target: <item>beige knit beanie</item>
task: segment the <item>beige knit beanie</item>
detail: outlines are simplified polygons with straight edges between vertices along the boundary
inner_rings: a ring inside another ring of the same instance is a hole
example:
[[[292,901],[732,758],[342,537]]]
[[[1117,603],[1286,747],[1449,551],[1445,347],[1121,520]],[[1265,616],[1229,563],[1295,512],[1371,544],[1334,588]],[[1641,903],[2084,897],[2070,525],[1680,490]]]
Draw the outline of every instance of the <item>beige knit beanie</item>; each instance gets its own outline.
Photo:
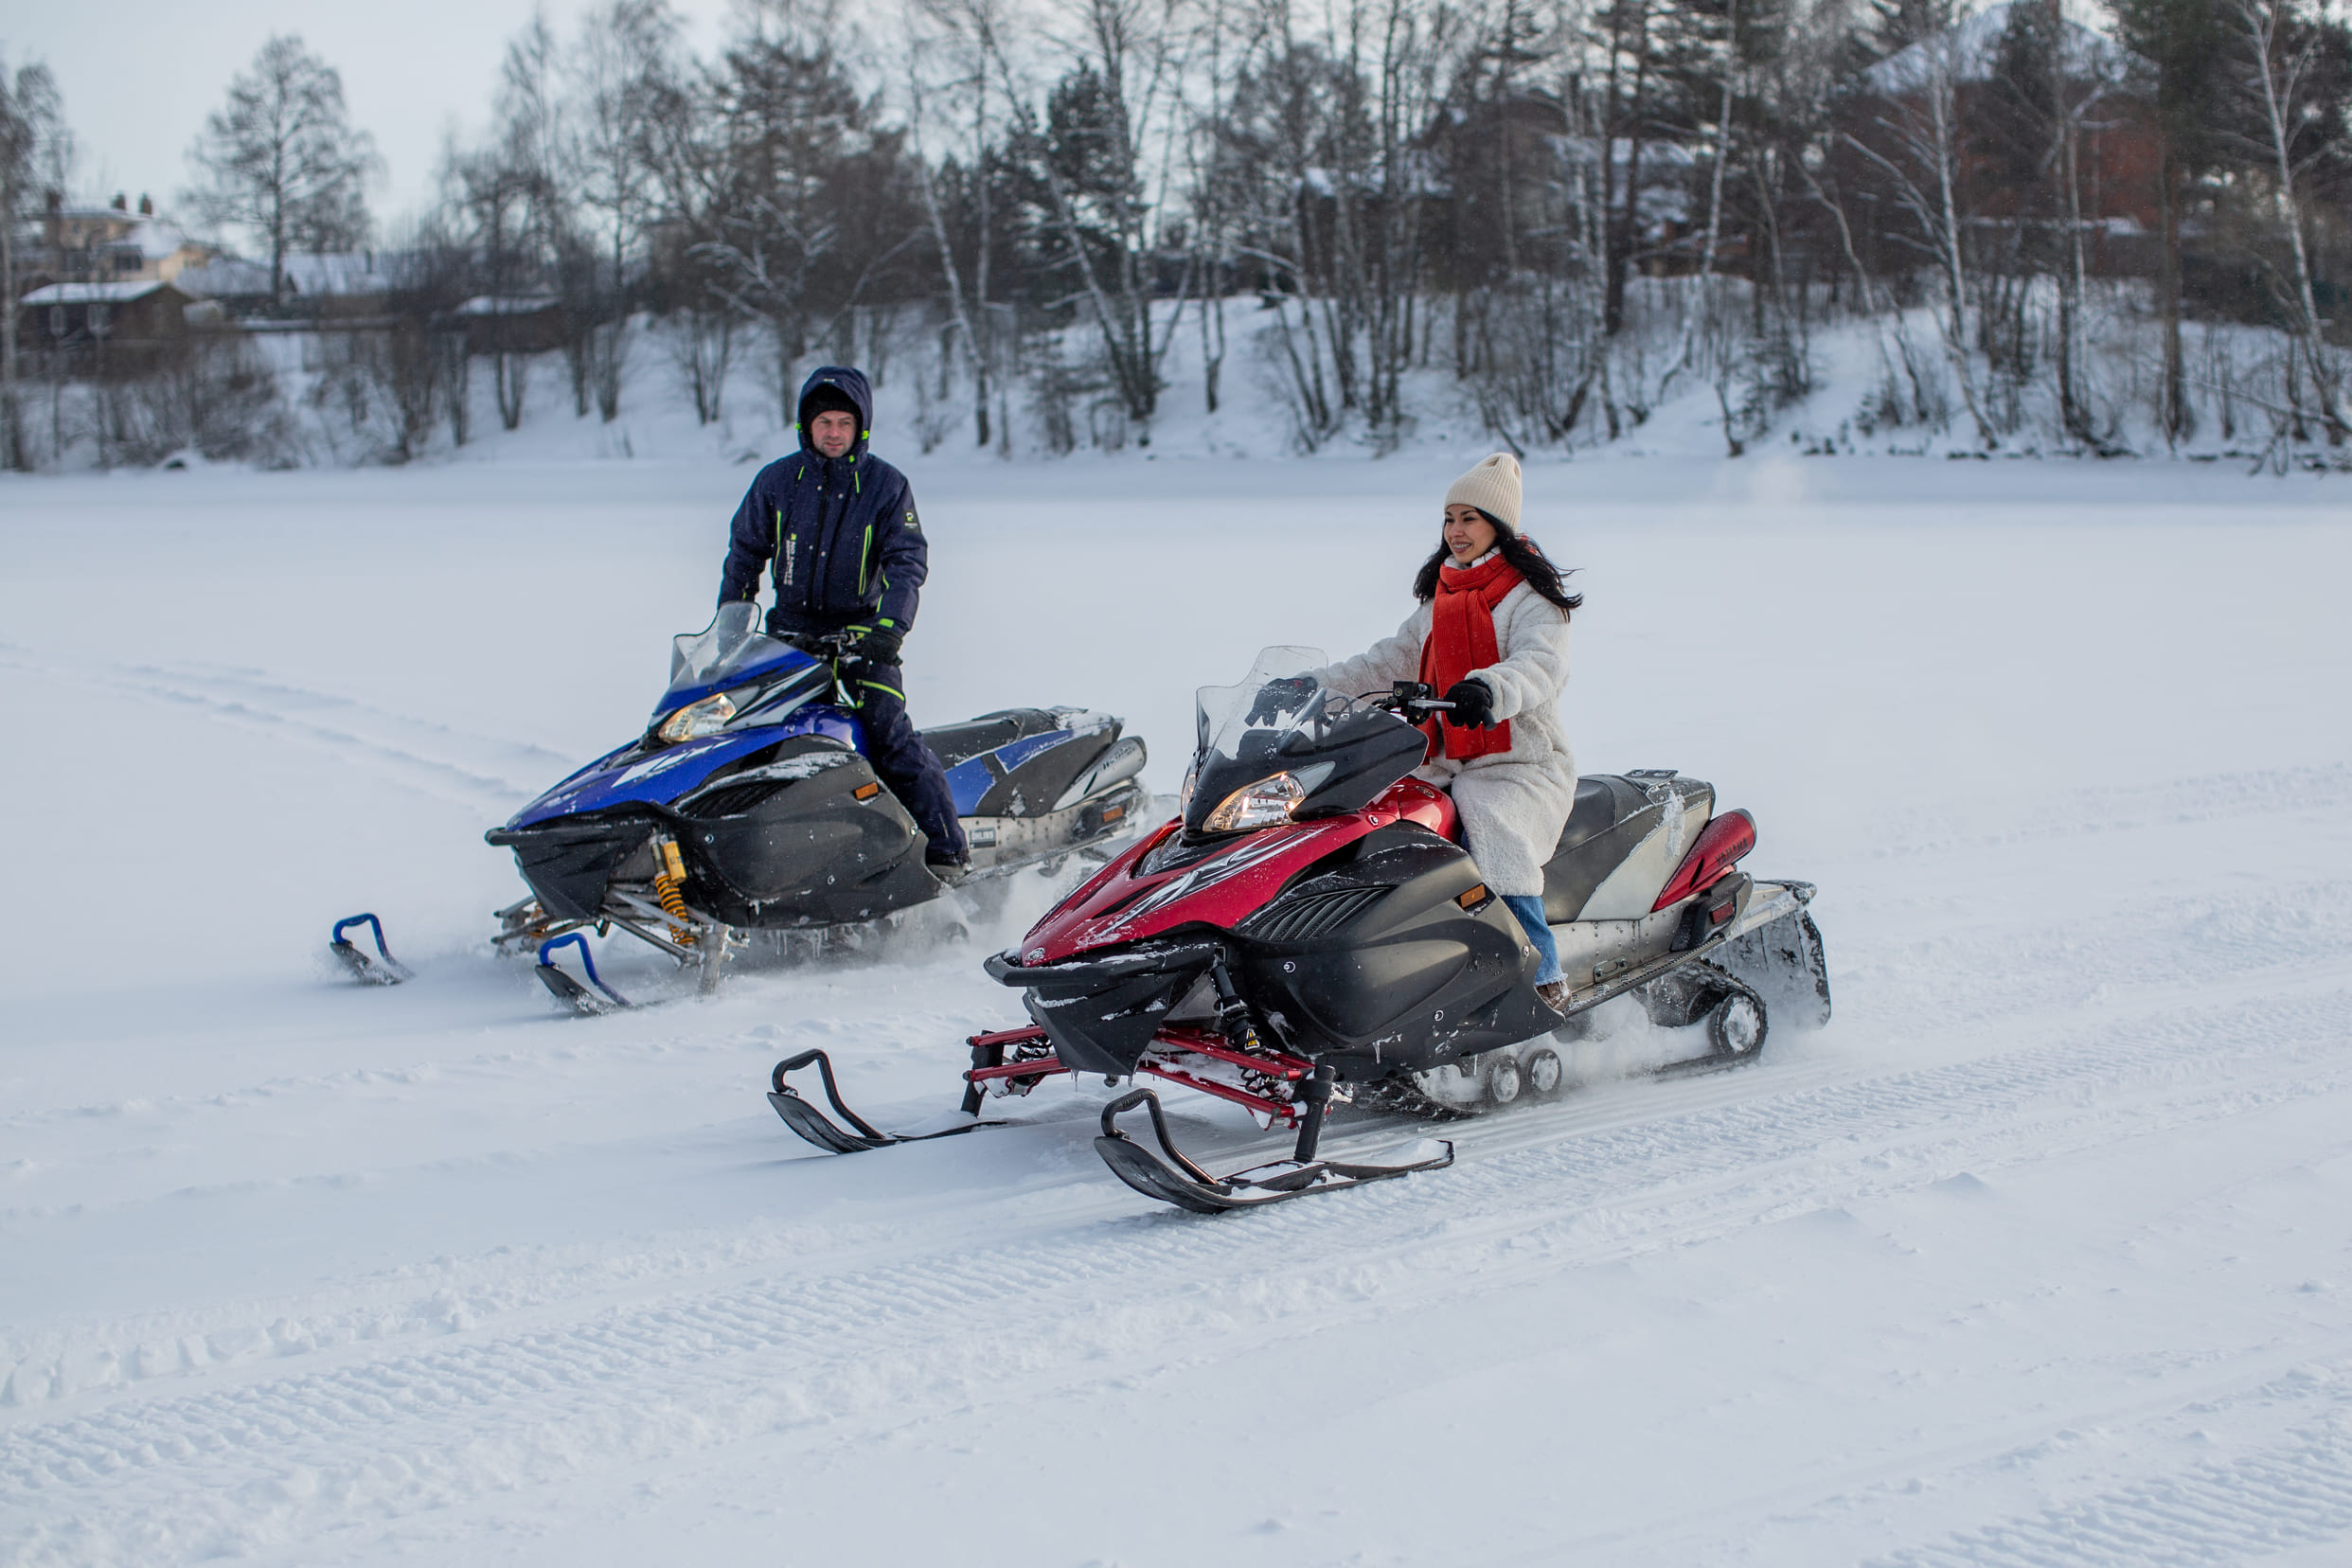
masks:
[[[1453,482],[1445,495],[1445,505],[1464,504],[1475,507],[1516,534],[1520,526],[1522,493],[1522,475],[1519,462],[1510,454],[1498,452],[1488,455]]]

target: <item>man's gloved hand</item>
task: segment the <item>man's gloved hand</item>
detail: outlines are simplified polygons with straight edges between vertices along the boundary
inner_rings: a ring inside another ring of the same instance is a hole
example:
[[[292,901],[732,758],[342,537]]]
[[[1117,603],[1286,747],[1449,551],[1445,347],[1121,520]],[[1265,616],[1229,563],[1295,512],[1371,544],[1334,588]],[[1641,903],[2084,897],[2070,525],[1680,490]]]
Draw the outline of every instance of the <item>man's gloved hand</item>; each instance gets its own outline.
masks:
[[[1457,683],[1445,692],[1443,699],[1452,704],[1452,710],[1443,715],[1447,722],[1461,728],[1490,728],[1494,724],[1492,690],[1483,682],[1471,678]]]
[[[1294,710],[1306,702],[1319,687],[1319,683],[1310,675],[1269,680],[1258,689],[1246,715],[1246,722],[1255,724],[1269,722],[1284,712]]]
[[[874,627],[864,632],[850,650],[851,654],[868,664],[880,666],[897,665],[904,639],[899,632],[887,627]]]

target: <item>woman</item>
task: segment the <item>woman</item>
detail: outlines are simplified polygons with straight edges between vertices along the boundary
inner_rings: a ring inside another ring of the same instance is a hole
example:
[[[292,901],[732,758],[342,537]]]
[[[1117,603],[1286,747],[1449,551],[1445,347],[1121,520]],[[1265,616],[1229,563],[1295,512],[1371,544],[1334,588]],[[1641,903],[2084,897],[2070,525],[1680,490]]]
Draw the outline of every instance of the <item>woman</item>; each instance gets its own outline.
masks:
[[[1441,544],[1420,568],[1413,591],[1421,603],[1396,633],[1362,654],[1315,673],[1332,690],[1360,693],[1407,679],[1427,684],[1454,705],[1442,723],[1433,721],[1431,753],[1417,775],[1449,789],[1463,823],[1466,842],[1488,885],[1506,902],[1542,959],[1537,990],[1548,1007],[1559,1007],[1568,993],[1542,906],[1543,864],[1552,855],[1575,802],[1577,776],[1558,707],[1568,670],[1569,618],[1583,597],[1566,593],[1560,574],[1519,530],[1522,492],[1521,466],[1510,454],[1497,452],[1457,479],[1446,493]]]

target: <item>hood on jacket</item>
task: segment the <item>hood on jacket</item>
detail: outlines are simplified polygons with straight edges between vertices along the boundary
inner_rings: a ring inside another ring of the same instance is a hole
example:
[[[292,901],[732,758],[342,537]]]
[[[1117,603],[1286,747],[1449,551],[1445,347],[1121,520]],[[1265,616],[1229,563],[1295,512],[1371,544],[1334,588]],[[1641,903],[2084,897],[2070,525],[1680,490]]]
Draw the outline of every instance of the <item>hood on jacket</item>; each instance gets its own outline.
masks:
[[[872,420],[872,393],[866,378],[855,367],[827,365],[816,368],[805,382],[795,405],[796,428],[802,450],[812,455],[820,455],[810,442],[809,427],[812,415],[809,406],[811,399],[820,388],[829,385],[846,397],[854,404],[859,421],[859,434],[847,455],[854,458],[865,455]]]

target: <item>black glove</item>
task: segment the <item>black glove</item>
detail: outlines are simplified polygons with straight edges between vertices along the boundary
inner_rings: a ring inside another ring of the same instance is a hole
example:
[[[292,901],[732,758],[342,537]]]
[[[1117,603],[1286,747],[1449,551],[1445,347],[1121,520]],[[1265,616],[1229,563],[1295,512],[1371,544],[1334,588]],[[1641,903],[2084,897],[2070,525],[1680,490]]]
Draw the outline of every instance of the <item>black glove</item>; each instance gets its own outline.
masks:
[[[1259,688],[1246,716],[1246,722],[1255,724],[1271,721],[1280,714],[1299,707],[1318,689],[1319,684],[1312,676],[1271,679]]]
[[[889,666],[898,664],[904,637],[897,631],[886,627],[875,627],[864,633],[850,650],[852,655],[870,665]]]
[[[1484,682],[1467,679],[1452,686],[1444,695],[1444,700],[1452,704],[1452,710],[1444,715],[1448,722],[1461,728],[1491,728],[1494,723],[1492,691]]]

